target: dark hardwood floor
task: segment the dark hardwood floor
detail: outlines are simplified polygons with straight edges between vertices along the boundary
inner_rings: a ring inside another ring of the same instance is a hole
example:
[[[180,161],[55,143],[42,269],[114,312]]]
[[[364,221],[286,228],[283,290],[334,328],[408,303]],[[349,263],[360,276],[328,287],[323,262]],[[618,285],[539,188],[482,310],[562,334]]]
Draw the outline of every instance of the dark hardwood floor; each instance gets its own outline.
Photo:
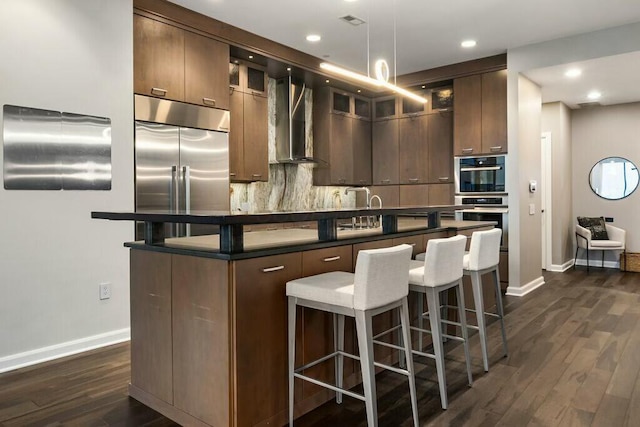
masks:
[[[428,426],[640,426],[640,274],[594,269],[588,274],[580,268],[576,271],[545,274],[546,285],[523,298],[505,297],[510,355],[506,358],[501,357],[499,324],[492,322],[488,329],[491,364],[489,374],[482,371],[477,335],[472,338],[474,384],[470,388],[466,383],[463,354],[459,345],[448,349],[447,369],[450,405],[448,410],[441,411],[433,363],[417,364],[420,425]],[[175,424],[126,395],[129,377],[129,344],[120,344],[0,375],[0,426],[171,426]],[[377,376],[380,426],[412,426],[406,377],[384,372]],[[299,427],[342,426],[365,426],[364,403],[346,397],[342,405],[330,402],[295,422]]]

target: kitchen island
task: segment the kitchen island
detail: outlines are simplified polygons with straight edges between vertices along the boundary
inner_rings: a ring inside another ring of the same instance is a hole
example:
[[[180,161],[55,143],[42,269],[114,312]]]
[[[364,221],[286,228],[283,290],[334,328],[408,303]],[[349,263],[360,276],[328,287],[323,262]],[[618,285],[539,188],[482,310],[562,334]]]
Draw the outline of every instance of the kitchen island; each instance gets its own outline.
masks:
[[[455,210],[456,206],[255,214],[190,214],[93,212],[93,218],[146,221],[146,241],[126,243],[130,250],[131,334],[131,396],[184,426],[227,426],[284,425],[287,421],[287,335],[285,283],[292,279],[334,270],[353,271],[358,251],[406,243],[414,246],[414,253],[424,252],[427,240],[494,227],[491,222],[447,221],[440,213]],[[299,308],[296,345],[297,364],[303,364],[331,351],[333,347],[332,316],[326,313]],[[296,417],[311,410],[332,398],[333,392],[306,382],[295,389]],[[169,238],[162,234],[164,222],[207,223],[221,225],[221,235]],[[355,216],[382,216],[382,226],[361,230],[342,230],[338,222]],[[318,229],[295,228],[247,232],[242,229],[252,224],[292,223],[299,221],[314,221]],[[309,369],[308,374],[331,384],[334,380],[333,363],[328,361]],[[349,387],[359,383],[359,365],[345,360],[345,385]],[[374,329],[389,328],[394,322],[394,317],[388,313],[374,318]],[[356,342],[352,323],[347,323],[345,334],[346,351],[353,351]],[[376,359],[392,363],[398,355],[386,348],[376,348]]]

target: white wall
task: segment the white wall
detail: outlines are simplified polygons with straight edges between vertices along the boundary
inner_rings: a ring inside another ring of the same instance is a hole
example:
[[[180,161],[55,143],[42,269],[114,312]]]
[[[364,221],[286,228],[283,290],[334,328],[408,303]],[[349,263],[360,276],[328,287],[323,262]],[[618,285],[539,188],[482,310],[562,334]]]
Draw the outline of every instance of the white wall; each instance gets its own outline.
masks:
[[[115,341],[127,339],[129,335],[128,252],[122,245],[133,237],[132,224],[89,219],[91,210],[133,210],[133,119],[132,0],[22,0],[0,2],[0,103],[108,117],[112,120],[112,191],[7,191],[0,187],[0,371]],[[98,285],[104,281],[112,283],[112,299],[103,301],[98,299]]]
[[[552,200],[552,214],[551,225],[552,229],[551,256],[552,264],[549,268],[554,271],[562,270],[570,265],[574,256],[574,230],[575,220],[572,209],[572,144],[571,121],[571,110],[564,104],[560,102],[542,104],[542,132],[549,132],[551,136],[551,142],[552,160],[551,165],[552,181],[550,185]]]
[[[639,50],[640,22],[622,26],[507,50],[508,83],[508,136],[509,142],[508,171],[510,206],[509,218],[510,222],[509,255],[509,287],[512,294],[525,294],[541,284],[540,280],[531,278],[520,267],[527,264],[527,271],[536,269],[530,268],[528,254],[541,254],[540,239],[527,240],[522,230],[526,225],[519,222],[524,213],[520,212],[521,207],[528,205],[523,200],[529,197],[526,188],[519,187],[522,170],[527,170],[529,161],[538,162],[537,168],[541,159],[528,159],[521,148],[522,141],[519,126],[519,94],[520,74],[528,70],[630,52]],[[534,233],[541,234],[541,222],[527,224],[538,229],[527,229],[526,234],[530,236]],[[539,142],[540,136],[539,129],[535,137]]]
[[[606,216],[615,218],[613,225],[627,229],[627,250],[631,252],[640,252],[640,232],[638,232],[638,214],[640,206],[640,189],[624,199],[612,201],[598,197],[589,187],[589,173],[594,164],[603,158],[613,156],[627,158],[640,167],[640,103],[631,103],[576,110],[572,111],[573,193],[573,210],[576,216]],[[618,262],[610,250],[605,257],[606,261]],[[592,261],[601,259],[600,254],[592,255]],[[585,258],[585,254],[581,254],[581,258]]]

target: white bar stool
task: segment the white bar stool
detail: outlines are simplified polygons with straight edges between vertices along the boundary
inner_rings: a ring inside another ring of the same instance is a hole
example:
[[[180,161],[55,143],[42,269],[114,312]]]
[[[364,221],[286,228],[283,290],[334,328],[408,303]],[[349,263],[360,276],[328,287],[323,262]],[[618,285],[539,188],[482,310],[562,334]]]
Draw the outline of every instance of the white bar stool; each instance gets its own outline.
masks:
[[[400,245],[396,247],[359,251],[354,273],[340,272],[331,272],[303,278],[287,282],[286,293],[288,297],[289,409],[289,426],[293,426],[294,388],[294,378],[299,378],[336,391],[336,401],[341,404],[342,394],[364,401],[366,405],[367,421],[369,427],[378,426],[375,377],[375,365],[408,376],[414,425],[418,427],[418,413],[413,362],[411,357],[409,313],[407,300],[408,288],[409,265],[413,248],[408,245]],[[333,353],[300,367],[295,367],[296,306],[302,306],[334,313],[334,328],[336,347]],[[374,362],[372,326],[372,316],[400,307],[406,369],[401,369]],[[364,396],[342,388],[343,370],[343,355],[360,361],[362,372]],[[336,373],[336,386],[305,376],[302,371],[331,358],[335,359]],[[360,358],[344,352],[344,316],[350,316],[355,318]]]
[[[498,270],[502,230],[498,228],[485,231],[477,231],[472,234],[469,253],[464,255],[463,263],[464,275],[470,276],[472,285],[478,326],[468,326],[479,331],[484,370],[488,372],[489,368],[486,333],[486,323],[485,314],[500,319],[502,334],[504,355],[507,356],[508,351],[501,290]],[[497,313],[486,312],[484,307],[482,275],[493,272]]]
[[[428,306],[428,315],[431,327],[431,331],[423,329],[423,298],[418,298],[418,327],[413,329],[417,330],[419,335],[420,350],[413,350],[413,354],[434,358],[436,362],[436,367],[440,392],[442,409],[446,409],[448,405],[444,360],[443,337],[463,342],[469,384],[472,384],[471,362],[468,341],[468,335],[464,302],[464,292],[462,284],[463,268],[463,259],[466,243],[466,236],[459,235],[449,238],[428,240],[424,262],[418,261],[411,261],[411,268],[409,272],[409,287],[411,291],[417,292],[425,295]],[[462,337],[442,333],[442,321],[440,309],[440,293],[455,287],[457,297]],[[433,344],[434,354],[422,352],[422,332],[431,332]]]

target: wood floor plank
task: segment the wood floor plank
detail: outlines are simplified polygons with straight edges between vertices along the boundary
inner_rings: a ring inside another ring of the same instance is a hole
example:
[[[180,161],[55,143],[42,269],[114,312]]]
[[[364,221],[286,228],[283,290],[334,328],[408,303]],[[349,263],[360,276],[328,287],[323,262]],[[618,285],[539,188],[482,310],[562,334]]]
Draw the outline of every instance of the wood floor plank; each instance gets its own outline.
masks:
[[[620,426],[624,425],[625,418],[630,401],[631,400],[605,394],[594,417],[591,427],[605,427]]]

